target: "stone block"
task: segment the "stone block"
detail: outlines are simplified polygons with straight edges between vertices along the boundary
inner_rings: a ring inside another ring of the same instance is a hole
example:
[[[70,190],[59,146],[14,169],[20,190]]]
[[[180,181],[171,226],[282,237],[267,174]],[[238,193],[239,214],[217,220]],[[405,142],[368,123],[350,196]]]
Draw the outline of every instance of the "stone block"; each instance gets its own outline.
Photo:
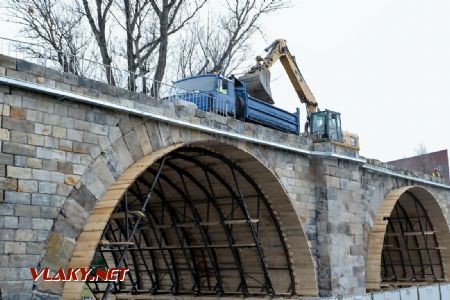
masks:
[[[8,165],[12,165],[14,162],[14,156],[12,154],[0,153],[0,164]]]
[[[71,185],[60,183],[57,184],[57,189],[56,193],[59,195],[65,196],[69,195],[69,194],[72,190],[72,185]],[[69,176],[70,175],[66,175],[65,179],[65,183],[67,180],[67,176]]]
[[[14,229],[0,229],[0,236],[2,237],[2,241],[6,241],[17,240],[14,231]]]
[[[66,175],[65,177],[65,181],[63,182],[67,185],[71,185],[72,186],[76,185],[76,184],[80,178],[80,176],[74,175]]]
[[[26,119],[30,121],[42,123],[44,119],[44,113],[40,111],[28,109],[26,111]]]
[[[137,140],[141,149],[142,153],[145,155],[149,154],[153,150],[148,135],[145,125],[144,124],[139,126],[134,130]]]
[[[33,179],[42,180],[46,180],[51,182],[62,183],[64,182],[64,174],[59,172],[50,171],[44,170],[32,169],[32,177]]]
[[[121,165],[124,169],[128,168],[134,161],[129,150],[126,145],[123,139],[118,139],[113,143],[112,147]]]
[[[11,178],[0,177],[0,189],[3,190],[13,190],[13,191],[17,189],[18,183],[17,184],[17,179]]]
[[[26,163],[27,157],[25,156],[19,155],[15,155],[14,158],[14,166],[19,167],[26,167]]]
[[[27,142],[27,133],[25,132],[13,130],[10,130],[10,141],[15,143],[26,144]]]
[[[85,120],[86,116],[85,115],[85,111],[86,110],[77,108],[69,107],[68,112],[68,116],[73,118],[76,119],[81,120]]]
[[[54,112],[54,102],[51,102],[45,99],[40,99],[37,103],[37,110],[39,110],[43,112],[52,113]]]
[[[60,139],[59,148],[60,150],[67,151],[73,151],[73,142],[69,140],[64,139]]]
[[[10,191],[5,191],[5,202],[9,203],[24,204],[30,204],[31,194],[27,193]],[[17,210],[17,205],[16,207],[16,212]]]
[[[108,126],[94,123],[91,123],[91,127],[90,131],[94,134],[101,135],[108,135]]]
[[[61,118],[60,116],[56,114],[44,113],[43,118],[43,122],[41,122],[48,125],[52,125],[59,126],[61,122]],[[55,108],[58,107],[59,109],[60,105],[56,105]],[[66,109],[68,108],[66,107],[65,107]]]
[[[83,142],[91,144],[97,144],[99,143],[99,139],[97,134],[95,134],[88,132],[84,132],[83,135]]]
[[[52,131],[52,135],[53,137],[65,139],[67,134],[67,129],[65,128],[54,126],[53,125]]]
[[[32,217],[40,217],[40,207],[36,206],[28,205],[16,205],[15,208],[15,216]]]
[[[64,161],[66,156],[64,151],[54,149],[39,147],[37,147],[36,150],[36,156],[39,158],[43,158],[53,160],[57,160]]]
[[[45,206],[49,206],[51,202],[51,197],[50,195],[38,194],[33,194],[32,196],[31,203],[34,205]]]
[[[77,175],[83,175],[87,168],[87,166],[78,164],[73,164],[73,173]]]
[[[44,146],[44,135],[35,134],[29,133],[27,137],[27,140],[28,144],[34,145],[37,146]]]
[[[26,115],[24,108],[15,106],[11,106],[10,109],[10,116],[11,118],[20,119],[24,120]]]
[[[85,185],[81,184],[80,187],[73,189],[69,195],[69,197],[73,199],[75,201],[88,212],[92,210],[97,200],[96,199],[93,194],[92,195],[88,189],[87,189]]]
[[[57,171],[57,161],[48,159],[43,159],[42,161],[43,165],[42,169],[49,171]]]
[[[5,68],[16,69],[16,59],[10,56],[8,56],[0,54],[0,66],[5,67]]]
[[[28,217],[19,217],[19,221],[18,228],[23,229],[31,229],[32,226],[31,221],[32,218]]]
[[[30,193],[34,193],[38,191],[38,182],[34,180],[19,180],[18,183],[18,187],[17,191],[22,192]]]
[[[38,230],[37,232],[37,236],[36,241],[41,242],[46,242],[48,238],[49,232],[50,231],[42,230]]]
[[[27,158],[27,167],[32,168],[38,169],[42,168],[42,160],[37,158]]]
[[[19,167],[26,167],[26,162],[27,158],[26,156],[16,155],[14,157],[14,166]]]
[[[11,204],[2,203],[0,206],[0,216],[9,216],[14,214],[14,206],[15,205]]]
[[[33,218],[32,221],[32,229],[41,230],[45,230],[50,231],[53,225],[53,220],[51,219],[37,218]]]
[[[3,128],[9,129],[13,129],[19,131],[31,133],[34,133],[34,122],[26,120],[15,119],[13,118],[7,117],[3,117],[3,123],[2,121]]]
[[[49,182],[41,181],[43,182],[39,182],[39,193],[42,194],[55,194],[56,192],[57,184],[53,182]]]
[[[26,252],[26,243],[24,242],[5,242],[4,249],[5,254],[25,254]]]
[[[76,141],[82,142],[83,140],[83,132],[79,130],[73,129],[68,129],[67,132],[67,139],[71,140]]]
[[[25,145],[17,143],[9,142],[5,141],[1,143],[3,144],[2,148],[4,153],[8,153],[17,155],[21,155],[34,157],[36,154],[36,148],[35,146]]]
[[[52,148],[57,149],[59,148],[59,140],[60,139],[49,136],[45,136],[44,139],[44,146],[48,148]]]
[[[41,217],[45,218],[49,218],[53,219],[57,217],[59,213],[59,207],[48,207],[42,206],[41,209]]]
[[[138,147],[139,143],[135,131],[131,131],[124,135],[124,137],[125,141],[130,152],[133,160],[136,161],[143,157],[143,155],[142,151],[140,147]]]
[[[33,267],[37,267],[37,266],[40,261],[40,255],[25,255],[15,254],[9,256],[9,266],[14,267],[26,267],[28,268]]]
[[[46,243],[38,242],[27,242],[26,245],[26,253],[29,254],[41,254],[44,252],[45,244]]]
[[[72,163],[64,162],[59,162],[58,160],[57,165],[57,171],[63,173],[68,174],[72,174],[73,172],[73,165]]]
[[[66,199],[66,197],[57,195],[52,195],[51,198],[51,206],[56,207],[62,207]]]
[[[3,103],[2,114],[0,115],[9,117],[10,115],[10,105],[4,104]]]
[[[35,128],[34,133],[43,135],[47,135],[47,136],[52,134],[52,126],[50,125],[43,124],[39,123],[35,123]]]
[[[15,235],[15,241],[36,241],[37,237],[37,232],[36,230],[26,229],[17,229]]]
[[[91,172],[90,172],[85,175],[85,176],[81,177],[80,183],[85,185],[88,190],[98,199],[100,199],[100,198],[106,190],[106,188],[100,178]]]
[[[16,268],[2,268],[0,272],[0,281],[13,280],[18,280],[19,278],[19,273],[18,273]]]
[[[10,135],[10,131],[8,129],[0,128],[0,140],[7,141],[9,141],[11,137]]]
[[[5,93],[2,89],[3,102],[8,105],[11,106],[16,106],[21,107],[22,105],[22,100],[24,97],[15,93],[11,93],[3,94]]]
[[[7,166],[6,168],[6,172],[7,176],[11,178],[26,179],[31,179],[32,177],[32,173],[30,168],[24,168],[11,166]]]
[[[4,224],[5,228],[18,228],[18,217],[9,216],[5,216],[4,219]]]
[[[110,127],[109,129],[109,133],[108,135],[111,142],[112,143],[116,141],[116,140],[122,136],[122,135],[121,131],[119,127]]]
[[[90,154],[89,144],[75,141],[72,144],[72,151],[76,153],[89,154]]]

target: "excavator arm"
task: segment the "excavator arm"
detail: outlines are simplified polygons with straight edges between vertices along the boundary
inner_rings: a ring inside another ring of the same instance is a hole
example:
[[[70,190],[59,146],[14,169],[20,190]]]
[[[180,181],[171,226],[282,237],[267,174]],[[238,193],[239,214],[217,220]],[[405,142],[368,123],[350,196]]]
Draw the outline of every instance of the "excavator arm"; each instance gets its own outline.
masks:
[[[297,65],[294,57],[290,52],[286,44],[286,40],[281,39],[277,39],[270,46],[265,49],[267,55],[263,58],[259,56],[256,58],[257,62],[256,66],[251,69],[250,73],[254,77],[258,75],[261,78],[269,78],[268,72],[271,66],[279,60],[280,60],[301,102],[305,104],[308,115],[317,111],[318,103],[304,79]],[[271,99],[270,88],[267,83],[263,83],[263,91],[264,89]],[[260,86],[258,90],[262,90]],[[265,74],[263,76],[259,73]]]

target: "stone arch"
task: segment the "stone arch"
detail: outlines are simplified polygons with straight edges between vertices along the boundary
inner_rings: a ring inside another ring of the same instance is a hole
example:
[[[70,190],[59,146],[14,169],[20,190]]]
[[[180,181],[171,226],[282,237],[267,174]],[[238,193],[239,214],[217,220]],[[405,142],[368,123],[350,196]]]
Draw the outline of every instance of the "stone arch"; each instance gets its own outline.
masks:
[[[203,147],[227,157],[231,160],[239,160],[238,164],[245,170],[251,170],[251,177],[261,189],[267,199],[282,230],[283,238],[289,249],[289,261],[292,265],[295,288],[292,294],[311,296],[317,295],[317,289],[316,276],[308,243],[297,215],[286,192],[273,172],[266,167],[252,155],[237,148],[224,143],[212,142],[196,142],[195,146]],[[182,143],[163,148],[155,151],[140,159],[125,170],[101,197],[93,209],[83,229],[76,242],[75,249],[67,267],[89,267],[104,229],[114,210],[126,191],[140,175],[162,157],[181,147],[193,144]],[[63,299],[78,299],[85,283],[75,282],[67,282],[63,288]]]
[[[369,235],[368,246],[366,257],[366,290],[379,290],[384,286],[398,287],[446,280],[450,264],[450,237],[449,228],[444,214],[438,202],[432,193],[422,186],[407,186],[394,189],[388,193],[378,210],[374,220],[374,224]],[[426,269],[430,270],[435,266],[432,274],[428,274]],[[391,283],[391,276],[395,278]]]

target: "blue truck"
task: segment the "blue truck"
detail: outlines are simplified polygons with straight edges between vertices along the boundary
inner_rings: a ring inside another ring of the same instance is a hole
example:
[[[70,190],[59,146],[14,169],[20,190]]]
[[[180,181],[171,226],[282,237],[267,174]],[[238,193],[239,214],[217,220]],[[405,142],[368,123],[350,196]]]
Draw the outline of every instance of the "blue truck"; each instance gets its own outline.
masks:
[[[213,112],[227,116],[232,116],[244,121],[248,121],[289,133],[300,134],[300,111],[298,107],[294,113],[292,113],[276,107],[264,101],[255,98],[248,94],[246,83],[233,76],[227,78],[219,74],[212,73],[188,77],[174,82],[171,97],[173,99],[180,99],[197,104],[198,109]]]

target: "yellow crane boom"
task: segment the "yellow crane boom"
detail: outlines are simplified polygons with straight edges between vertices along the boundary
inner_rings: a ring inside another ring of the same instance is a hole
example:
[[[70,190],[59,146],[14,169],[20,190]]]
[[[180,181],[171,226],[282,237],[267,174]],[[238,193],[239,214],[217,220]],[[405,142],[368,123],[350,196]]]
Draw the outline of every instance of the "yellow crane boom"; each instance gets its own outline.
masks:
[[[294,56],[290,52],[284,39],[276,39],[270,46],[265,49],[268,53],[264,58],[257,56],[257,67],[261,73],[268,70],[276,61],[280,60],[301,102],[306,105],[308,115],[317,111],[318,103],[302,75],[296,63]]]

